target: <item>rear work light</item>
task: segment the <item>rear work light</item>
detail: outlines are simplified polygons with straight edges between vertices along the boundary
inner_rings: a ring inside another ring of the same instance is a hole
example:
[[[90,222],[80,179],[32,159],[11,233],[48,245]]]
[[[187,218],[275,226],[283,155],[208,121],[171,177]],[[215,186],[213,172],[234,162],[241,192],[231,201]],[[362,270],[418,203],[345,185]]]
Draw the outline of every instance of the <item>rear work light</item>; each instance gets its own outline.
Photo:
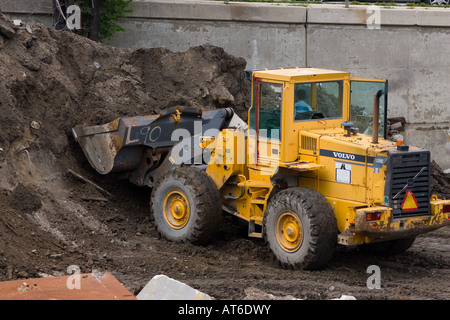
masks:
[[[380,220],[381,218],[381,212],[376,212],[372,213],[367,213],[366,216],[366,221],[371,221]]]
[[[449,213],[450,211],[450,205],[444,205],[443,208],[443,213]]]

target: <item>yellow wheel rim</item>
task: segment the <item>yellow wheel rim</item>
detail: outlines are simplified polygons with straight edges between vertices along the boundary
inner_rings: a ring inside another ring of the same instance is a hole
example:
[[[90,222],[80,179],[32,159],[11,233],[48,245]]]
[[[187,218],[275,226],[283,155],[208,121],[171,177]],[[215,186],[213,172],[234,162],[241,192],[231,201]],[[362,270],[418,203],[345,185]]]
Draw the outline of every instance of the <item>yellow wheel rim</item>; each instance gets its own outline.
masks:
[[[189,203],[184,193],[178,190],[175,190],[170,192],[165,196],[163,204],[163,211],[164,217],[166,221],[172,228],[176,229],[180,229],[184,227],[189,221],[190,213]]]
[[[279,217],[277,221],[275,233],[278,242],[285,251],[289,252],[293,252],[297,250],[301,246],[303,238],[303,230],[301,222],[297,215],[291,212],[283,212]]]

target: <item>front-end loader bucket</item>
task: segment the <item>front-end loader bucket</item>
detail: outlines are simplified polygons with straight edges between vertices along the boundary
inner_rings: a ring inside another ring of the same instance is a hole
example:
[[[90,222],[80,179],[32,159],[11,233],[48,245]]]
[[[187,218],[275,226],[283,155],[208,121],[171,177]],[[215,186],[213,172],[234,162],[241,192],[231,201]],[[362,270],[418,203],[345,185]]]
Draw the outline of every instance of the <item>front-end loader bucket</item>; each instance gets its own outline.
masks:
[[[116,157],[122,148],[133,143],[130,140],[131,129],[137,127],[146,127],[158,117],[158,114],[149,116],[126,118],[120,118],[103,125],[93,126],[77,126],[73,128],[73,132],[75,139],[80,145],[86,157],[91,165],[101,174],[106,174],[112,171],[123,171],[135,169],[139,164],[141,159],[139,149],[133,148],[128,148],[127,156],[122,156],[116,160]]]
[[[183,139],[187,136],[191,141],[190,146],[198,145],[198,138],[206,131],[212,129],[221,130],[229,124],[236,116],[231,108],[204,111],[200,109],[179,107],[168,109],[157,115],[140,116],[125,118],[119,118],[106,124],[93,126],[74,126],[73,131],[75,139],[80,145],[90,164],[101,174],[107,174],[111,172],[128,172],[128,179],[138,185],[151,184],[148,180],[150,172],[158,168],[165,159],[167,155],[174,145],[181,142],[179,132],[183,133]],[[192,158],[186,158],[184,164],[193,163]],[[178,163],[174,165],[181,165],[184,163]],[[182,131],[175,132],[178,128]]]

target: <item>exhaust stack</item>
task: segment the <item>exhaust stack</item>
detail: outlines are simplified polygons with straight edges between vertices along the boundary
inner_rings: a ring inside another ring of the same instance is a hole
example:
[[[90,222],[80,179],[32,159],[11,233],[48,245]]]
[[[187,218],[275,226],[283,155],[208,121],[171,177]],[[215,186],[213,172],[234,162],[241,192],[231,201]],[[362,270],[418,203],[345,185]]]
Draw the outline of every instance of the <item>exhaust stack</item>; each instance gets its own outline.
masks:
[[[374,94],[374,98],[373,117],[373,122],[372,139],[372,143],[377,144],[378,142],[379,121],[379,102],[380,98],[383,93],[382,90],[380,90]]]

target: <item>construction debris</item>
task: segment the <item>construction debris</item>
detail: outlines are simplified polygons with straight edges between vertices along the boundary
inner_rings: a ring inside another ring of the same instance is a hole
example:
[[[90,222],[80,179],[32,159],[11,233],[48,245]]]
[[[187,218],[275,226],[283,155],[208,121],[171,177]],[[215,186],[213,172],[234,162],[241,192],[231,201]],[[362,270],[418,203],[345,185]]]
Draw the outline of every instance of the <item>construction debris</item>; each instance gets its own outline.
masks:
[[[393,135],[399,132],[399,131],[403,131],[406,123],[406,119],[403,117],[395,117],[391,118],[388,118],[387,121],[388,131],[390,135]]]
[[[68,276],[50,277],[38,278],[0,282],[0,300],[136,300],[136,297],[131,293],[110,273],[75,274]]]
[[[331,299],[334,300],[357,300],[354,296],[344,295],[343,295],[339,298]]]
[[[183,283],[168,277],[164,275],[155,275],[140,292],[137,296],[137,300],[211,300],[210,296],[191,287]]]
[[[275,295],[253,287],[249,287],[244,290],[244,292],[246,296],[242,299],[245,300],[302,300],[304,299],[299,299],[294,297],[294,296],[289,295],[283,296]]]
[[[70,169],[67,170],[67,171],[76,178],[80,180],[93,186],[104,194],[109,197],[112,197],[112,194],[97,184],[77,173]],[[93,199],[97,199],[99,198],[95,198]]]

